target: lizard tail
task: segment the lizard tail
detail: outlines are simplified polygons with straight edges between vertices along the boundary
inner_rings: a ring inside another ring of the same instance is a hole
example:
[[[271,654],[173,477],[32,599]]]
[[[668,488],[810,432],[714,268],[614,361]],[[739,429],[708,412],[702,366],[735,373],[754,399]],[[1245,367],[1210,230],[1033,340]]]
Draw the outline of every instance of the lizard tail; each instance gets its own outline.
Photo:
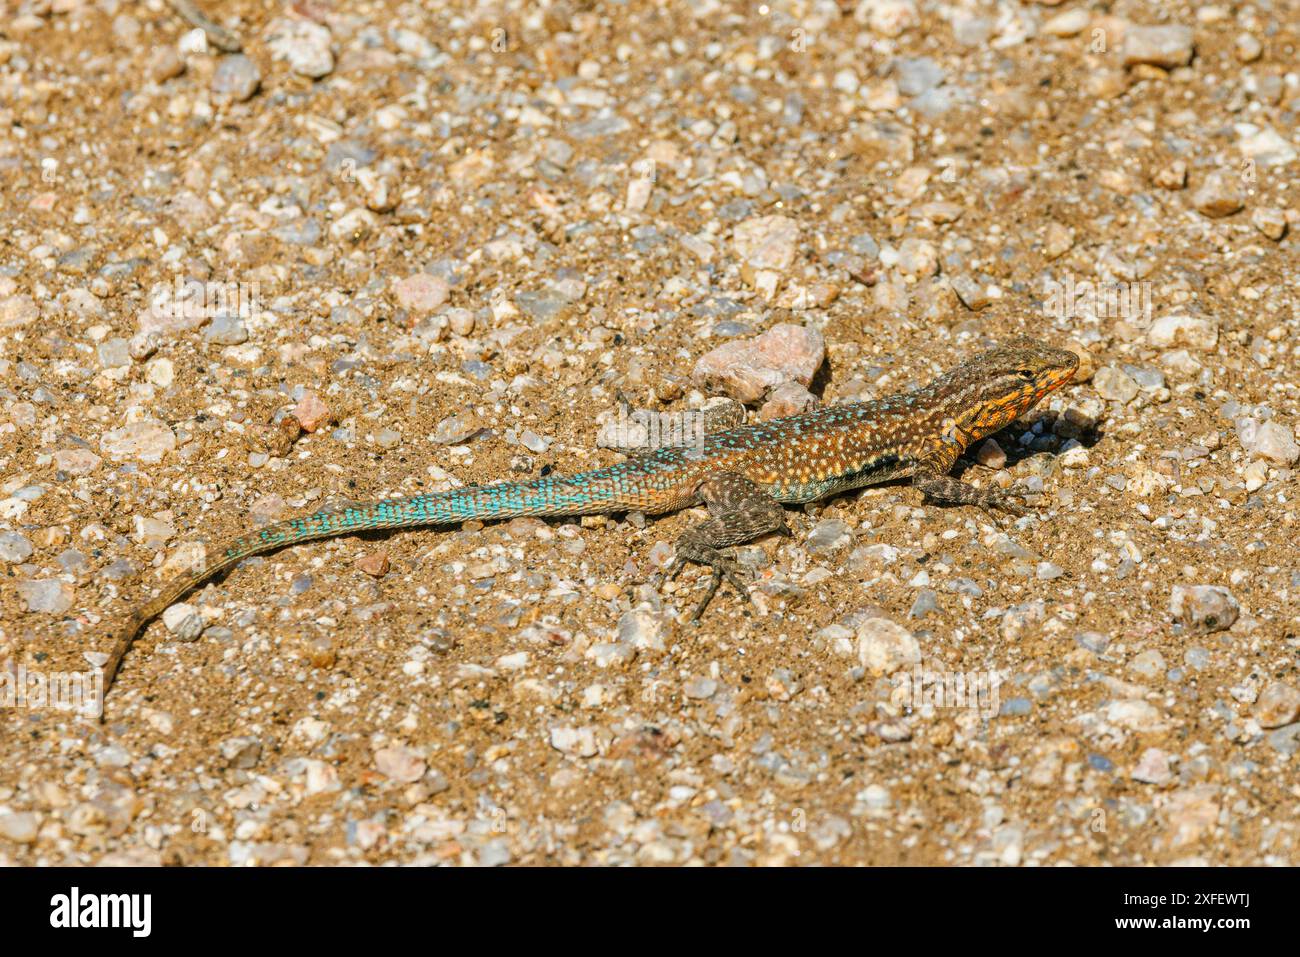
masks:
[[[247,558],[295,544],[371,530],[446,525],[477,519],[500,519],[532,515],[562,516],[601,513],[641,507],[642,501],[621,497],[618,466],[572,476],[539,479],[535,481],[466,488],[319,511],[307,516],[279,522],[227,542],[215,562],[167,581],[158,595],[133,611],[117,634],[104,667],[104,695],[110,688],[123,659],[145,627],[167,608],[193,590]]]

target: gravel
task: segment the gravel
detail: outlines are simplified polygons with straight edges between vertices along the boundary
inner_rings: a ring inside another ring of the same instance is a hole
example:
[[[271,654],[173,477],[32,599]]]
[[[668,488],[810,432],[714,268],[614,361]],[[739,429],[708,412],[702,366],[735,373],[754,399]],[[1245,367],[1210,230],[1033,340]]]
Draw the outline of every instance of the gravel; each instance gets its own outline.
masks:
[[[1031,514],[1019,518],[931,505],[901,483],[787,510],[790,531],[739,548],[752,603],[724,584],[701,623],[689,622],[708,570],[663,581],[677,535],[707,513],[508,522],[313,542],[247,561],[170,609],[126,658],[102,725],[30,705],[22,734],[0,736],[0,865],[147,864],[1294,864],[1300,843],[1290,790],[1300,745],[1296,663],[1300,157],[1294,19],[1283,6],[1107,7],[886,0],[766,6],[548,4],[501,26],[472,3],[210,10],[241,36],[243,53],[194,48],[169,4],[27,3],[0,44],[0,176],[7,206],[0,258],[0,563],[0,669],[61,679],[101,661],[125,616],[168,578],[219,555],[227,536],[344,503],[570,473],[624,459],[596,438],[622,405],[677,415],[729,394],[753,421],[910,389],[999,337],[1026,332],[1078,352],[1080,375],[956,467],[963,481],[1026,491]]]

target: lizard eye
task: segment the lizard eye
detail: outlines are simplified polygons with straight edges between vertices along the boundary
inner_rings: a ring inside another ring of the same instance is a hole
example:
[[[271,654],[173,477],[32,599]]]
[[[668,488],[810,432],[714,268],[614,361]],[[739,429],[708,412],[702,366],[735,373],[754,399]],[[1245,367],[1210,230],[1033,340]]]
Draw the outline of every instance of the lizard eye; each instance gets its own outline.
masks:
[[[1030,370],[1022,369],[1015,372],[1016,376],[1026,381],[1031,382],[1035,379],[1034,373]]]

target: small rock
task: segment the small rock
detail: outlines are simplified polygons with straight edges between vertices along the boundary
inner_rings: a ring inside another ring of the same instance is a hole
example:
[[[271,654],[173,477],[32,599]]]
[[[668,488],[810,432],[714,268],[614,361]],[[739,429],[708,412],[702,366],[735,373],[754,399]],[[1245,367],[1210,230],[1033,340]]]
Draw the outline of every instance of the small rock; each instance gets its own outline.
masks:
[[[390,560],[388,554],[382,551],[368,553],[357,560],[356,565],[359,570],[366,574],[376,578],[380,578],[387,574],[390,568]]]
[[[1148,64],[1168,69],[1190,63],[1194,50],[1194,38],[1192,28],[1180,25],[1140,26],[1129,24],[1125,30],[1122,48],[1122,58],[1124,66],[1129,67],[1141,64]]]
[[[152,419],[145,419],[105,433],[101,439],[101,449],[111,459],[118,462],[133,459],[148,464],[155,464],[176,447],[176,436],[165,423]]]
[[[151,79],[156,83],[160,84],[179,76],[185,71],[186,66],[173,45],[161,45],[156,48],[150,59],[148,70]]]
[[[1186,315],[1168,315],[1161,317],[1154,322],[1148,331],[1147,338],[1151,345],[1164,349],[1182,345],[1204,352],[1213,351],[1218,343],[1219,335],[1219,325],[1217,321],[1205,317]]]
[[[739,258],[753,268],[783,271],[793,263],[799,238],[799,227],[797,221],[785,216],[774,215],[749,219],[736,226],[733,235],[733,243]]]
[[[416,314],[429,314],[440,308],[448,300],[450,289],[449,284],[442,278],[426,273],[416,273],[401,280],[395,284],[394,290],[399,306]]]
[[[825,343],[819,330],[789,324],[779,324],[754,339],[728,342],[706,353],[694,366],[693,378],[710,391],[721,391],[742,403],[753,403],[783,383],[792,381],[808,387],[825,357]]]
[[[33,547],[29,539],[20,533],[9,531],[0,532],[0,561],[12,564],[19,564],[27,561],[33,552]]]
[[[617,627],[617,643],[628,648],[661,651],[665,649],[664,636],[664,621],[662,617],[645,607],[637,607],[621,615]]]
[[[1279,465],[1290,466],[1300,460],[1300,447],[1297,443],[1292,430],[1275,421],[1259,422],[1251,417],[1243,417],[1236,422],[1238,436],[1244,449],[1253,455],[1258,456]]]
[[[858,22],[868,25],[873,32],[884,37],[895,38],[919,23],[919,15],[917,6],[913,0],[860,0],[854,11],[854,17]]]
[[[71,584],[55,579],[41,580],[19,581],[16,586],[19,596],[26,604],[28,612],[41,612],[53,614],[60,614],[67,611],[72,605],[76,591]]]
[[[1174,585],[1171,594],[1170,611],[1175,619],[1181,622],[1190,633],[1207,634],[1228,629],[1236,622],[1240,608],[1238,602],[1227,588],[1214,585]]]
[[[921,650],[919,644],[910,631],[889,619],[874,617],[865,620],[857,629],[858,655],[861,665],[874,676],[887,675],[901,668],[921,663]]]
[[[709,699],[717,692],[718,684],[715,680],[706,678],[697,678],[686,683],[683,687],[683,691],[686,697],[693,699]]]
[[[1103,399],[1125,403],[1132,401],[1139,393],[1138,383],[1131,377],[1123,371],[1112,366],[1107,366],[1097,371],[1093,380],[1093,385],[1097,392]]]
[[[221,742],[219,749],[222,756],[231,768],[246,770],[253,768],[261,756],[262,744],[257,738],[249,736],[229,738]]]
[[[826,519],[819,522],[813,529],[804,545],[810,554],[819,555],[829,554],[846,546],[852,542],[852,532],[848,525],[839,519]]]
[[[1171,191],[1177,191],[1185,188],[1187,180],[1187,164],[1181,160],[1175,160],[1157,171],[1152,178],[1154,184],[1159,187]]]
[[[89,450],[80,448],[56,451],[53,456],[54,465],[56,469],[69,475],[84,475],[89,474],[96,470],[102,462],[101,458]]]
[[[1295,722],[1300,716],[1300,691],[1285,682],[1276,681],[1271,683],[1262,691],[1253,708],[1254,716],[1262,728],[1278,728]]]
[[[334,69],[334,58],[330,48],[331,36],[330,30],[323,25],[310,20],[294,18],[276,20],[267,30],[266,39],[267,45],[275,59],[286,61],[294,73],[314,79],[318,79],[327,75]]]
[[[383,775],[391,780],[403,783],[413,783],[423,777],[427,769],[427,764],[421,755],[413,749],[400,745],[394,745],[376,750],[374,757],[376,769]]]
[[[1202,214],[1211,218],[1219,218],[1231,215],[1241,210],[1245,203],[1245,194],[1237,175],[1220,169],[1210,174],[1192,196],[1192,205]]]
[[[202,617],[194,606],[184,603],[178,603],[170,606],[163,612],[162,619],[167,630],[175,636],[178,641],[188,642],[197,640],[203,632],[205,624]]]
[[[760,409],[759,416],[760,420],[767,421],[799,414],[817,408],[818,399],[803,386],[796,382],[785,382],[775,388]]]
[[[213,76],[210,88],[213,95],[218,101],[244,102],[251,98],[260,86],[261,75],[255,63],[248,57],[242,54],[223,56]]]
[[[303,430],[309,433],[314,433],[323,425],[330,421],[330,409],[313,391],[305,391],[293,411],[294,416],[300,424]]]
[[[10,812],[0,814],[0,838],[18,844],[31,844],[35,842],[39,831],[40,823],[40,816],[33,812]]]
[[[1142,754],[1137,765],[1133,769],[1130,775],[1133,779],[1143,783],[1158,785],[1163,785],[1171,781],[1173,777],[1170,765],[1170,755],[1157,748],[1147,748]]]
[[[995,439],[989,438],[980,445],[975,454],[976,461],[980,464],[995,470],[999,470],[1005,467],[1007,462],[1007,455]]]
[[[1074,234],[1072,230],[1058,222],[1050,222],[1045,229],[1044,238],[1044,253],[1050,259],[1056,259],[1063,255],[1073,247],[1074,241]]]
[[[595,756],[598,752],[594,728],[586,726],[576,728],[563,726],[553,728],[550,733],[550,743],[553,748],[567,755],[587,758]]]
[[[1280,209],[1271,207],[1258,207],[1251,213],[1251,223],[1264,235],[1275,242],[1281,240],[1287,231],[1288,222],[1284,211]]]
[[[1290,140],[1272,128],[1261,128],[1249,123],[1243,123],[1236,126],[1239,137],[1238,147],[1243,156],[1264,167],[1288,165],[1297,158],[1297,152]]]
[[[1169,727],[1158,709],[1150,703],[1139,700],[1119,700],[1110,702],[1105,709],[1105,716],[1108,721],[1139,733],[1153,733],[1165,730]]]
[[[939,263],[938,252],[933,243],[926,240],[915,238],[909,238],[902,241],[898,249],[898,268],[906,274],[920,278],[932,276],[937,272]]]
[[[978,311],[988,306],[992,301],[987,289],[983,284],[968,276],[954,276],[950,282],[951,286],[961,302],[973,311]]]
[[[1259,59],[1262,54],[1263,48],[1261,42],[1251,34],[1243,33],[1238,36],[1234,43],[1235,54],[1240,63],[1250,63]]]
[[[1074,36],[1085,30],[1091,21],[1091,15],[1088,10],[1079,8],[1056,15],[1045,22],[1041,28],[1042,32],[1058,37],[1069,37]]]

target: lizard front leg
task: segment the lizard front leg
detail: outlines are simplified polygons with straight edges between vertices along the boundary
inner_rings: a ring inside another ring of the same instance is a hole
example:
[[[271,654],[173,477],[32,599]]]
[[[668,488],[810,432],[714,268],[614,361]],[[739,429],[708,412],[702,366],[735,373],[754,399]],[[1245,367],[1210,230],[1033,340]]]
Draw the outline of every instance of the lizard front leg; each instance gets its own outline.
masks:
[[[734,560],[720,551],[724,548],[749,541],[769,532],[790,533],[782,506],[752,481],[737,473],[728,472],[709,477],[700,484],[698,493],[710,512],[710,518],[685,530],[676,541],[676,558],[668,570],[669,580],[675,578],[687,561],[708,566],[712,569],[712,579],[691,620],[698,620],[716,593],[724,576],[741,596],[749,600],[749,594]]]

